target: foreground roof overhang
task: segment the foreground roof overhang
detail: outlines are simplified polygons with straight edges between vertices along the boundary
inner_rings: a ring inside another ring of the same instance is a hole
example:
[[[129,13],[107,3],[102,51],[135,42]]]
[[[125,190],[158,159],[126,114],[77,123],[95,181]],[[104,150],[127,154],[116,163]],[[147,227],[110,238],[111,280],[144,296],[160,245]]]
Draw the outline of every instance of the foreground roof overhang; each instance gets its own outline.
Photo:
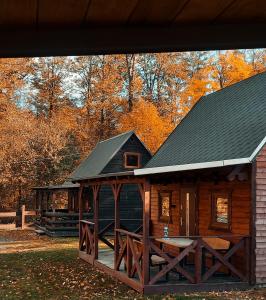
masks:
[[[265,33],[266,29],[266,1],[260,0],[214,0],[210,1],[182,0],[178,1],[172,0],[110,0],[106,1],[92,0],[77,0],[73,1],[51,0],[40,1],[36,0],[23,0],[19,1],[0,1],[0,28],[1,40],[0,57],[34,56],[104,54],[169,51],[200,50],[266,47]]]
[[[266,143],[266,135],[263,140],[261,142],[256,148],[253,152],[250,157],[225,160],[206,162],[195,163],[180,165],[175,165],[159,167],[149,168],[145,168],[134,170],[134,174],[137,176],[145,175],[158,174],[163,173],[176,172],[190,170],[194,170],[212,168],[228,166],[244,164],[249,164],[253,162],[254,158],[255,158]]]

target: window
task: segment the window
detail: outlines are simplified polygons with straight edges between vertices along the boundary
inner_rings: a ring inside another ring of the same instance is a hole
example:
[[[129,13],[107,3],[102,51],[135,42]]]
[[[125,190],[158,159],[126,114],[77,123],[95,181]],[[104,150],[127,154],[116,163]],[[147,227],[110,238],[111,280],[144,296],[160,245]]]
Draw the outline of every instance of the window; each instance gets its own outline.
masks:
[[[210,227],[214,229],[219,229],[230,230],[231,228],[231,193],[229,192],[214,192],[212,193],[211,216],[211,225]]]
[[[162,222],[169,223],[171,220],[171,192],[159,192],[159,220]]]
[[[124,155],[124,164],[125,168],[139,168],[140,166],[140,155],[141,154],[137,153],[126,152]]]

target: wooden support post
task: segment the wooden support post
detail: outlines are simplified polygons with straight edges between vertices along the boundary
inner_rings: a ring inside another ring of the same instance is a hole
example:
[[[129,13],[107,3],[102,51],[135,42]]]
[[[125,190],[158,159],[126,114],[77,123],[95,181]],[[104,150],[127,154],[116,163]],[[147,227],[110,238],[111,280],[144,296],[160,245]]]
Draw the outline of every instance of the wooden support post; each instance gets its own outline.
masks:
[[[250,248],[251,248],[250,242],[250,238],[248,237],[243,238],[245,239],[245,244],[244,242],[245,248],[246,265],[246,278],[247,282],[251,283],[252,278],[251,275],[250,269],[250,265],[251,259],[250,261],[251,252]]]
[[[93,197],[94,215],[94,255],[93,253],[94,259],[98,259],[98,241],[99,223],[99,193],[100,185],[96,185],[92,186],[93,193]]]
[[[150,278],[150,268],[149,264],[150,262],[149,258],[150,246],[149,238],[150,232],[150,199],[151,197],[150,184],[149,180],[146,180],[143,186],[143,193],[142,193],[144,198],[143,205],[143,255],[142,276],[143,280],[142,284],[146,286],[149,282]]]
[[[201,239],[200,237],[197,241],[196,249],[195,254],[195,283],[199,283],[201,282],[202,264],[202,246]]]
[[[79,188],[78,195],[79,211],[79,239],[81,243],[81,232],[82,232],[81,228],[81,224],[80,220],[81,221],[83,217],[83,209],[82,200],[83,188],[83,184],[81,183]]]
[[[68,202],[68,212],[72,212],[72,190],[69,189],[67,192]]]
[[[127,246],[127,257],[126,255],[127,263],[126,262],[127,269],[127,273],[128,277],[131,277],[132,269],[132,252],[129,241],[130,238],[127,234],[127,242],[126,240]]]
[[[120,193],[122,185],[123,184],[119,184],[115,183],[116,184],[112,184],[112,189],[114,197],[115,205],[115,228],[114,226],[115,232],[115,240],[114,245],[115,243],[115,249],[114,253],[115,257],[114,262],[114,268],[116,269],[118,257],[119,257],[119,234],[116,230],[116,229],[120,229],[120,211],[119,207],[120,199]]]
[[[256,215],[257,189],[256,177],[257,171],[257,164],[255,160],[252,164],[251,179],[251,198],[250,227],[250,238],[251,236],[250,245],[250,257],[249,255],[250,265],[249,267],[250,271],[250,276],[249,280],[251,285],[255,285],[256,283],[256,237],[257,233],[256,226]]]
[[[21,210],[21,229],[24,229],[25,227],[25,205],[22,205]]]

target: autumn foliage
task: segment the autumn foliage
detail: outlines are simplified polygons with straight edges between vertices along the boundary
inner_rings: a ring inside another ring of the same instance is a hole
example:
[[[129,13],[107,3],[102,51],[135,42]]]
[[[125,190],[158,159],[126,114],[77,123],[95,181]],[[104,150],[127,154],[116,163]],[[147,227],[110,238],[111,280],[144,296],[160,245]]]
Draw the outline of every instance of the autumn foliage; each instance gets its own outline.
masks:
[[[265,71],[266,61],[265,50],[258,50],[148,54],[136,54],[105,56],[32,58],[0,59],[0,206],[24,202],[28,199],[31,187],[62,182],[85,156],[91,151],[98,141],[128,130],[135,130],[138,135],[154,153],[169,134],[201,96],[225,87],[260,72]]]

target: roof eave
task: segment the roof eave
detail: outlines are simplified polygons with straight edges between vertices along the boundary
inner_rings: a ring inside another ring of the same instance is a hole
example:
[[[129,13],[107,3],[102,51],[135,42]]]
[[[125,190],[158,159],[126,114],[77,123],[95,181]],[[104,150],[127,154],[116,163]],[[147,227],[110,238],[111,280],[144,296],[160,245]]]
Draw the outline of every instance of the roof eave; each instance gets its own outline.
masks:
[[[146,168],[134,170],[134,174],[137,176],[154,174],[165,173],[182,171],[189,170],[193,170],[209,168],[220,167],[234,165],[251,163],[251,162],[250,158],[239,158],[237,159],[233,159],[216,161],[197,163],[191,164],[177,165],[160,167],[150,168]]]
[[[111,173],[106,173],[93,176],[89,177],[78,178],[74,178],[70,179],[72,182],[76,182],[86,180],[98,179],[102,178],[111,177],[130,176],[135,175],[134,172],[135,171],[127,171],[123,172]]]

